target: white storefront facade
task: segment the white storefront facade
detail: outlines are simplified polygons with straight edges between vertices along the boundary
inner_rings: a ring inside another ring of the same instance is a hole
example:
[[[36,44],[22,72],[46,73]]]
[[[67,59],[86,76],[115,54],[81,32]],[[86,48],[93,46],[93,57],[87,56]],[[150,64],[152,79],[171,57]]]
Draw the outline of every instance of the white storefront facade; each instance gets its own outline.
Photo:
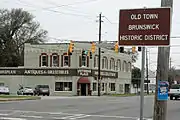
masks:
[[[0,68],[0,84],[2,84],[9,87],[12,94],[15,94],[19,87],[19,85],[27,86],[31,87],[35,87],[35,85],[43,84],[50,85],[50,95],[97,95],[98,86],[98,82],[97,78],[98,74],[98,50],[93,54],[91,59],[88,55],[86,56],[82,56],[82,50],[90,50],[92,44],[88,43],[83,43],[77,42],[79,43],[75,43],[75,47],[74,51],[72,55],[67,55],[67,50],[68,44],[63,43],[59,44],[57,43],[51,44],[53,43],[39,44],[32,44],[26,43],[24,51],[24,66],[13,68]],[[131,58],[129,55],[121,53],[115,53],[114,51],[102,49],[103,53],[101,55],[101,81],[100,79],[101,87],[101,94],[117,94],[130,93],[131,85]]]

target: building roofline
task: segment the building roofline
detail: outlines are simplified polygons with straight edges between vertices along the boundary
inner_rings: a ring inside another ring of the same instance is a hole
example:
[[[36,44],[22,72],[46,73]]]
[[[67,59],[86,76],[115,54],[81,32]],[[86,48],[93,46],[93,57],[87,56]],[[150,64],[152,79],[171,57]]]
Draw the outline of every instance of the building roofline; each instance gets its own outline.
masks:
[[[71,41],[66,42],[68,41],[64,42],[59,42],[61,43],[56,42],[52,42],[48,43],[49,42],[41,43],[25,43],[25,44],[38,45],[52,45],[63,44],[67,44]],[[72,41],[75,43],[92,43],[93,42],[97,43],[100,41]],[[101,41],[104,42],[109,42],[114,43],[118,41]]]

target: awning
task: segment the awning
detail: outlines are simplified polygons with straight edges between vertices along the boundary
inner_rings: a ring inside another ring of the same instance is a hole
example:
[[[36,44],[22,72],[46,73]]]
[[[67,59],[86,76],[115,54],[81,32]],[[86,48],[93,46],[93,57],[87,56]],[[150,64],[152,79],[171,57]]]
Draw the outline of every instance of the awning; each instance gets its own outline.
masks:
[[[89,79],[86,77],[81,77],[80,79],[79,77],[78,83],[90,83]]]

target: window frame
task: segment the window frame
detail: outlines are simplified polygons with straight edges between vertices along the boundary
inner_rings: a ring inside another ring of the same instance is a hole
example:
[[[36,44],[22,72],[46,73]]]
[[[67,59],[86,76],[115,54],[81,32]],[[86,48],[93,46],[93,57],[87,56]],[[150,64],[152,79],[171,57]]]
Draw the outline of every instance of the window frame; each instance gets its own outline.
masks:
[[[85,61],[82,60],[82,56],[81,54],[79,57],[79,67],[89,67],[89,58],[90,60],[89,56],[85,55],[83,55],[84,58],[85,56]],[[85,62],[85,65],[83,65],[83,62]]]
[[[92,89],[93,87],[92,91],[97,91],[97,84],[98,83],[94,82],[93,83]]]
[[[108,69],[108,61],[107,57],[103,56],[102,61],[102,69]]]
[[[106,57],[104,57],[105,63],[105,69],[108,69],[108,58]]]
[[[98,55],[95,55],[94,58],[94,68],[98,68],[98,59],[99,61]]]
[[[82,55],[81,58],[81,67],[87,67],[87,59],[88,59],[86,55]],[[83,56],[85,59],[83,62]],[[83,65],[83,63],[84,61],[85,65]]]
[[[115,70],[115,62],[114,58],[110,58],[110,70]]]
[[[131,62],[128,62],[128,72],[131,72],[131,68],[132,70],[131,66]]]
[[[56,53],[52,53],[51,58],[50,62],[51,60],[51,67],[59,67],[59,62],[60,64],[59,59],[59,55]],[[54,64],[54,59],[55,55],[57,58],[57,64],[56,62],[57,65]]]
[[[124,59],[123,64],[123,72],[127,72],[127,63]]]
[[[43,67],[48,67],[48,57],[47,53],[41,53],[41,55],[39,57],[39,67]],[[43,63],[43,57],[46,57],[46,65],[44,66]]]
[[[116,63],[117,68],[116,66],[117,69],[115,70],[120,71],[121,71],[121,60],[119,58]]]
[[[101,91],[105,91],[105,83],[101,83]]]
[[[69,67],[69,59],[69,55],[63,55],[63,67]],[[65,57],[67,57],[68,59],[67,60],[68,64],[66,66],[65,63]]]
[[[58,60],[58,55],[52,55],[52,66],[54,67],[58,67]],[[57,61],[55,61],[54,57],[57,57],[56,60],[57,58]]]

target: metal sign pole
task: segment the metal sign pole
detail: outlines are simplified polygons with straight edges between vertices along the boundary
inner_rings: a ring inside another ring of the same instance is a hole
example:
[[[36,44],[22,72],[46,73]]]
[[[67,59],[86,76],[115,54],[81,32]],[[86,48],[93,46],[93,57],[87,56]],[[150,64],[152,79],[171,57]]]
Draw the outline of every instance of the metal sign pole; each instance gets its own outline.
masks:
[[[145,70],[145,47],[142,47],[142,63],[141,68],[142,66],[141,71],[141,88],[140,99],[141,97],[140,102],[140,120],[143,120],[143,116],[144,104],[144,86],[145,74],[144,76]]]

